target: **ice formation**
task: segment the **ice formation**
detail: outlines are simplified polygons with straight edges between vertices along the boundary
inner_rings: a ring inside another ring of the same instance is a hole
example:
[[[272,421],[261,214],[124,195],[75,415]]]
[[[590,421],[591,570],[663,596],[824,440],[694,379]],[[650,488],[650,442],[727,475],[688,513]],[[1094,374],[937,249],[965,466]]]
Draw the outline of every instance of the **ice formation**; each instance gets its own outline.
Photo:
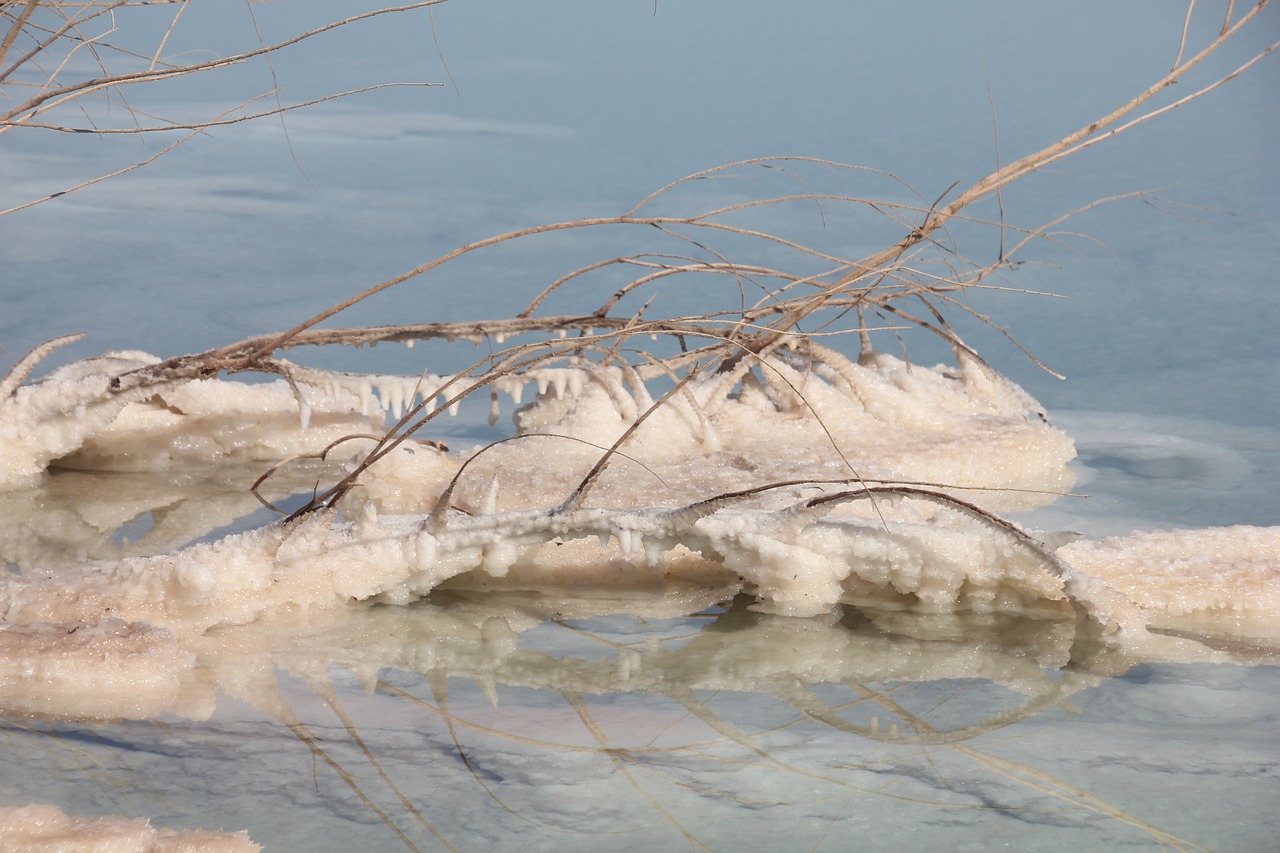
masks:
[[[516,410],[517,437],[476,452],[453,454],[429,445],[404,444],[367,469],[339,513],[331,510],[159,554],[111,540],[110,506],[153,515],[152,545],[201,536],[218,524],[216,514],[178,511],[162,496],[148,508],[114,495],[98,509],[77,492],[82,517],[60,541],[11,533],[0,541],[21,572],[0,579],[0,683],[6,712],[51,717],[139,719],[166,710],[202,718],[213,706],[214,691],[240,676],[199,676],[217,645],[276,627],[277,636],[340,621],[353,605],[411,603],[436,590],[617,590],[655,585],[708,591],[712,601],[745,592],[760,611],[789,616],[821,616],[843,605],[936,614],[1019,612],[1090,626],[1096,642],[1121,654],[1212,658],[1214,653],[1146,630],[1275,641],[1277,529],[1235,529],[1138,536],[1123,541],[1077,542],[1060,548],[997,518],[993,513],[1046,503],[1070,484],[1071,441],[1048,423],[1023,391],[963,352],[957,368],[921,368],[875,352],[855,363],[814,347],[785,349],[748,370],[687,383],[644,421],[654,399],[639,370],[578,364],[501,377],[500,389],[518,402],[525,383],[537,386],[536,400]],[[319,451],[348,432],[381,426],[383,406],[395,414],[444,392],[452,377],[362,377],[289,366],[290,381],[258,386],[211,378],[174,384],[123,399],[105,392],[111,377],[155,362],[140,354],[116,355],[69,366],[32,385],[12,388],[4,409],[6,486],[12,491],[52,463],[69,468],[170,470],[214,457],[226,464]],[[630,429],[620,451],[594,480],[587,472]],[[43,523],[20,513],[14,491],[16,529]]]
[[[429,442],[404,442],[366,469],[341,507],[194,544],[258,506],[243,486],[272,464],[259,493],[274,501],[337,477],[377,441],[387,417],[446,402],[465,376],[359,376],[278,363],[288,379],[257,385],[212,378],[145,383],[119,393],[112,378],[157,364],[143,353],[115,354],[70,365],[29,386],[10,380],[0,407],[0,548],[14,570],[0,578],[0,713],[40,719],[139,720],[170,713],[198,721],[213,716],[220,694],[237,697],[291,725],[294,718],[276,683],[281,668],[325,692],[331,666],[346,667],[371,687],[387,667],[433,679],[469,678],[496,702],[498,683],[584,694],[649,693],[672,697],[697,714],[696,691],[763,691],[842,726],[808,687],[862,681],[987,680],[1020,694],[1013,706],[952,731],[870,724],[860,735],[893,743],[960,742],[1061,703],[1072,693],[1142,661],[1237,661],[1227,646],[1241,642],[1265,659],[1278,640],[1280,527],[1154,533],[1098,542],[1029,534],[997,514],[1046,504],[1071,486],[1072,444],[1019,388],[961,351],[957,367],[924,368],[875,352],[854,363],[814,346],[784,348],[745,370],[688,381],[656,408],[653,371],[578,362],[498,377],[491,387],[516,402],[514,437],[481,449],[452,452]],[[570,660],[521,648],[519,632],[571,613],[688,614],[734,598],[721,631],[709,630],[677,648],[628,649],[601,661]],[[0,845],[13,850],[75,842],[99,849],[258,849],[244,834],[158,830],[142,819],[77,820],[45,805],[0,810]],[[615,443],[619,452],[592,474]],[[420,603],[431,594],[452,606]]]
[[[385,418],[360,414],[349,394],[331,394],[316,402],[304,401],[303,409],[309,413],[309,429],[298,429],[299,400],[284,381],[261,385],[211,379],[188,381],[156,381],[114,391],[113,380],[161,363],[158,358],[142,352],[115,352],[69,364],[30,384],[9,387],[30,368],[20,363],[5,381],[0,398],[0,491],[34,486],[49,467],[102,471],[163,470],[209,467],[211,460],[273,462],[295,454],[319,451],[338,438],[351,433],[381,431]]]
[[[212,853],[249,853],[263,849],[243,833],[228,833],[198,830],[180,831],[153,827],[145,818],[128,819],[113,817],[85,819],[70,817],[51,805],[29,805],[18,807],[0,807],[0,843],[8,853],[43,853],[54,850],[66,853]]]
[[[677,505],[769,482],[843,480],[929,483],[997,512],[1041,506],[1071,487],[1073,477],[1066,465],[1075,455],[1070,438],[1049,424],[1025,392],[977,360],[961,355],[959,368],[923,368],[877,352],[855,363],[827,351],[803,351],[764,359],[759,369],[690,382],[629,434],[611,469],[593,488],[592,503],[599,506]],[[499,510],[553,505],[566,498],[607,448],[625,434],[654,401],[639,371],[596,367],[538,371],[527,378],[537,384],[537,398],[514,412],[520,440],[492,446],[471,460],[451,499],[464,508],[481,505],[494,477],[500,478]],[[423,486],[420,465],[440,469],[441,461],[400,458],[371,468],[363,485],[386,512],[428,511],[442,486]],[[505,388],[519,401],[512,376]]]
[[[1059,555],[1080,571],[1102,578],[1141,607],[1152,628],[1211,636],[1252,638],[1273,643],[1280,641],[1280,527],[1263,528],[1240,526],[1205,530],[1178,530],[1140,533],[1098,541],[1080,540],[1060,548]]]

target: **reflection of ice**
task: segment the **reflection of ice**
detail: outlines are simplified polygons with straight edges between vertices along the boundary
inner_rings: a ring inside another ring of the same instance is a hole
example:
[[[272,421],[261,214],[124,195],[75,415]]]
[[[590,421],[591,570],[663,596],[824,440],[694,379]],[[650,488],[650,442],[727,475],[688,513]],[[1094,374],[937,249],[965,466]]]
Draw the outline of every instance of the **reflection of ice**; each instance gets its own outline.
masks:
[[[113,767],[101,784],[78,787],[67,808],[159,811],[146,779],[165,778],[166,823],[209,825],[213,813],[268,845],[337,850],[358,837],[366,847],[406,841],[410,849],[432,849],[440,838],[461,849],[519,831],[532,850],[599,848],[602,832],[625,844],[667,847],[683,838],[776,845],[800,831],[812,847],[833,821],[883,829],[922,821],[947,823],[958,835],[1045,833],[1185,845],[1186,817],[1128,813],[1123,789],[1086,791],[1044,770],[1046,744],[1090,762],[1109,750],[1113,774],[1159,767],[1181,778],[1180,763],[1156,750],[1137,755],[1124,717],[1138,699],[1099,678],[1133,665],[1079,630],[1074,618],[963,614],[935,615],[850,607],[828,618],[796,619],[752,612],[747,598],[694,617],[676,616],[717,593],[690,587],[662,594],[631,592],[442,595],[413,607],[348,608],[323,623],[257,624],[202,639],[191,678],[225,695],[207,723],[116,723],[99,727],[29,722],[8,726],[1,747],[18,755],[53,755],[60,765]],[[8,777],[46,800],[50,780],[42,765],[10,761]],[[1214,777],[1243,803],[1256,801],[1259,788],[1241,780]],[[1100,719],[1097,693],[1120,705]],[[1082,706],[1092,718],[1082,730],[1069,722]]]
[[[49,850],[153,850],[162,851],[199,850],[205,853],[246,853],[262,849],[250,841],[246,833],[224,833],[198,830],[178,831],[154,827],[144,818],[129,820],[113,817],[79,819],[67,816],[53,806],[30,805],[21,807],[0,807],[0,837],[7,849],[13,852]]]

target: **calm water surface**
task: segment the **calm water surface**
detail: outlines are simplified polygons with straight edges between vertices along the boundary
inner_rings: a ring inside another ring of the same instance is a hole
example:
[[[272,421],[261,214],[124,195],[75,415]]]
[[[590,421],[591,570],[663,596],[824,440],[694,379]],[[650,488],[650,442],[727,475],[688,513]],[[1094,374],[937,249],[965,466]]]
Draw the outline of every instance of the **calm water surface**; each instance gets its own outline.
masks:
[[[659,613],[645,596],[570,605],[550,593],[490,601],[441,596],[414,607],[364,610],[307,643],[222,661],[244,692],[226,685],[211,719],[88,724],[4,720],[0,804],[51,802],[76,815],[143,815],[164,826],[245,829],[269,849],[663,849],[989,849],[994,840],[1019,849],[1265,849],[1277,832],[1280,672],[1271,651],[1234,648],[1241,665],[1150,664],[1082,658],[1061,625],[1022,617],[931,619],[852,609],[824,620],[771,619],[732,602],[697,613]],[[137,172],[0,219],[0,338],[5,366],[37,343],[72,331],[89,333],[61,361],[120,347],[170,356],[285,327],[360,289],[480,237],[544,222],[618,213],[674,177],[739,158],[794,153],[890,169],[929,198],[988,173],[997,161],[988,89],[997,109],[1004,162],[1036,149],[1115,106],[1165,71],[1175,54],[1183,13],[1164,4],[977,4],[946,10],[867,4],[596,4],[448,4],[425,16],[375,23],[279,58],[274,70],[289,102],[385,80],[449,82],[441,55],[457,86],[386,90],[288,116],[209,132]],[[1135,200],[1098,207],[1071,222],[1067,248],[1046,243],[1007,283],[1068,298],[985,292],[974,302],[1068,380],[1050,378],[996,333],[955,317],[964,337],[1044,403],[1078,442],[1082,500],[1050,507],[1023,521],[1097,536],[1173,525],[1276,524],[1280,467],[1276,270],[1280,268],[1279,119],[1273,108],[1280,66],[1269,60],[1209,97],[1031,178],[1005,195],[1005,217],[1033,227],[1100,197],[1156,188],[1179,206],[1167,213]],[[505,317],[553,278],[629,237],[557,237],[406,284],[353,311],[346,324]],[[162,147],[154,141],[11,132],[0,139],[0,207],[8,207],[122,166]],[[244,44],[252,11],[268,40],[348,8],[316,1],[191,10],[171,49]],[[272,87],[267,68],[247,65],[205,84],[156,91],[146,108],[167,115],[209,115]],[[350,370],[415,372],[460,366],[473,352],[385,348],[313,359]],[[691,205],[753,198],[752,179],[697,187]],[[452,443],[481,439],[483,412],[466,412],[443,429]],[[661,293],[662,310],[713,310],[702,293]],[[832,222],[832,239],[852,255],[878,238]],[[519,641],[486,648],[481,626],[497,617]],[[1275,14],[1232,55],[1237,62],[1278,30]],[[946,359],[923,335],[905,340],[917,361]],[[277,700],[247,674],[276,671]],[[975,236],[974,255],[991,251],[991,234]],[[261,523],[248,501],[237,527]]]

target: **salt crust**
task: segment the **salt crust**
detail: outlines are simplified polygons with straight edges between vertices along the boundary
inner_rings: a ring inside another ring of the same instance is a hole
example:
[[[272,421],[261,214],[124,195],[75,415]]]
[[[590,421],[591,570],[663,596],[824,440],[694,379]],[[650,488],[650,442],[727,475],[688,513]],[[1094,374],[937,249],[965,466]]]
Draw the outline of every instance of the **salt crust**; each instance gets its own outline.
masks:
[[[310,429],[299,429],[299,402],[285,381],[259,385],[217,380],[157,383],[113,393],[109,384],[118,376],[157,364],[160,359],[142,352],[115,352],[63,366],[39,381],[18,387],[0,400],[0,491],[33,486],[50,465],[91,470],[168,470],[185,467],[208,467],[210,460],[234,461],[256,460],[273,462],[295,454],[318,451],[345,434],[382,431],[384,417],[358,414],[359,399],[349,394],[327,396],[301,407],[309,413]]]
[[[786,354],[736,379],[691,383],[638,429],[580,504],[562,505],[597,459],[653,402],[637,376],[596,368],[548,369],[503,383],[502,390],[518,400],[524,380],[537,385],[538,398],[516,413],[522,438],[485,450],[462,471],[462,457],[406,444],[366,472],[344,520],[329,512],[153,557],[125,557],[0,578],[0,680],[8,709],[27,715],[99,718],[150,716],[161,707],[198,718],[211,710],[213,690],[252,677],[232,668],[211,682],[193,675],[194,656],[275,623],[281,631],[339,620],[358,602],[410,603],[446,583],[460,589],[563,589],[692,584],[724,596],[749,591],[765,612],[796,616],[826,615],[846,601],[938,614],[1024,611],[1047,604],[1091,619],[1106,642],[1135,654],[1157,647],[1146,625],[1229,635],[1275,637],[1276,531],[1241,528],[1070,545],[1055,554],[1035,539],[971,506],[933,497],[857,499],[860,477],[939,482],[988,510],[1042,504],[1069,481],[1070,440],[1046,423],[1025,393],[975,360],[961,358],[960,367],[924,369],[878,354],[854,363],[810,353],[804,371]],[[4,448],[4,469],[20,481],[48,459],[108,467],[165,465],[211,453],[252,458],[329,441],[320,415],[333,413],[335,431],[366,415],[375,388],[379,403],[398,411],[448,378],[357,377],[296,369],[304,390],[213,381],[192,382],[114,407],[99,400],[106,375],[155,361],[140,354],[122,354],[64,368],[42,383],[16,389],[0,414],[8,438],[22,433],[13,417],[37,413],[53,436]],[[786,480],[803,481],[745,498],[706,499],[720,493]],[[447,510],[433,511],[440,495],[461,471]],[[62,424],[85,413],[78,432]]]
[[[51,805],[28,805],[19,807],[0,807],[0,847],[7,853],[130,853],[251,853],[262,849],[243,832],[229,833],[198,830],[179,831],[153,827],[146,818],[101,817],[89,819],[70,817]]]
[[[652,467],[657,463],[706,495],[764,481],[772,472],[786,471],[790,480],[857,476],[927,481],[977,489],[1061,491],[1072,483],[1065,465],[1075,455],[1069,438],[1046,423],[1034,402],[1021,389],[971,357],[961,355],[958,368],[912,366],[884,354],[872,354],[855,363],[824,351],[780,354],[765,360],[756,371],[692,383],[641,426],[627,442],[626,455]],[[159,363],[146,353],[127,352],[74,362],[0,400],[0,489],[29,487],[49,465],[86,470],[161,470],[247,460],[270,461],[322,449],[345,434],[381,432],[385,411],[397,416],[416,400],[437,398],[453,376],[358,376],[283,364],[292,381],[255,385],[220,380],[164,381],[115,392],[108,391],[112,378]],[[497,379],[494,387],[519,402],[528,383],[537,387],[537,401],[515,412],[520,432],[571,437],[495,447],[477,461],[477,474],[502,469],[511,480],[505,494],[520,494],[531,482],[568,487],[654,402],[638,372],[583,364],[575,368],[543,368]],[[636,505],[625,498],[653,491],[654,476],[642,477],[632,461],[627,476],[603,484],[599,505]],[[1048,498],[1028,491],[984,494],[990,508],[1003,511],[1041,505]],[[687,502],[683,493],[667,503]]]
[[[1060,548],[1059,555],[1081,571],[1102,579],[1142,607],[1153,627],[1232,637],[1280,640],[1280,527],[1265,528],[1239,526],[1213,529],[1146,532],[1098,541],[1080,540]]]
[[[807,371],[797,368],[794,357],[768,359],[735,389],[720,378],[691,383],[646,420],[628,439],[608,472],[593,489],[592,502],[601,506],[678,505],[717,494],[777,481],[863,478],[934,483],[994,511],[1004,512],[1044,505],[1073,484],[1066,465],[1075,455],[1070,438],[1044,421],[1026,393],[979,362],[962,356],[959,368],[914,366],[878,353],[855,364],[828,353],[829,364],[810,358]],[[515,414],[522,439],[490,448],[472,463],[454,498],[464,504],[480,501],[492,476],[501,477],[500,509],[546,505],[563,500],[598,459],[652,402],[644,388],[620,375],[598,370],[577,394],[565,396],[550,388]],[[368,482],[375,491],[377,476],[396,476],[387,465]]]

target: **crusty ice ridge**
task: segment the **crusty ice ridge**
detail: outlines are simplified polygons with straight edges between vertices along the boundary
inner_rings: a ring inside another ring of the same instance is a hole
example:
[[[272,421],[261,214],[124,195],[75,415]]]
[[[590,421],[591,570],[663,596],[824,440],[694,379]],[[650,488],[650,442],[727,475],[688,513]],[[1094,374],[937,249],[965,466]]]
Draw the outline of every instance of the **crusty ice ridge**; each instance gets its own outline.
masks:
[[[406,603],[423,596],[447,580],[472,571],[500,579],[525,559],[531,570],[560,579],[554,551],[529,551],[536,545],[590,538],[615,545],[622,558],[641,557],[656,569],[669,553],[696,555],[731,572],[773,612],[804,616],[827,612],[846,597],[886,593],[933,610],[1010,608],[1038,601],[1072,599],[1105,625],[1139,631],[1145,624],[1138,609],[1104,585],[1072,569],[1013,526],[991,521],[979,509],[935,494],[909,493],[911,500],[943,504],[955,517],[913,523],[830,516],[845,501],[876,497],[875,492],[857,491],[824,495],[781,510],[740,509],[714,501],[678,508],[530,510],[473,515],[451,511],[446,521],[430,515],[379,515],[370,503],[355,521],[339,521],[325,513],[156,557],[91,562],[78,570],[7,577],[0,585],[0,619],[8,623],[93,621],[104,616],[146,623],[183,635],[199,634],[215,626],[242,625],[276,612],[325,610],[376,597],[392,603]],[[611,572],[608,560],[573,569],[579,576]],[[678,560],[665,571],[678,575]]]
[[[848,491],[823,494],[781,510],[752,509],[724,501],[679,508],[451,513],[443,520],[421,515],[378,515],[370,505],[355,520],[339,521],[328,513],[195,546],[170,555],[96,562],[70,571],[8,578],[0,585],[0,681],[7,710],[44,716],[145,718],[165,709],[198,719],[213,712],[215,687],[251,697],[270,696],[271,662],[322,674],[333,659],[374,673],[398,654],[420,662],[436,653],[416,642],[401,650],[359,651],[372,641],[378,648],[403,642],[393,636],[378,641],[377,612],[400,612],[402,608],[361,609],[357,602],[406,604],[448,584],[459,590],[556,590],[571,599],[574,591],[665,587],[694,609],[744,590],[755,595],[758,608],[787,616],[829,614],[843,601],[888,616],[895,608],[947,618],[1000,610],[1037,614],[1055,639],[1048,663],[1060,667],[1078,654],[1072,639],[1088,623],[1083,664],[1103,671],[1144,659],[1216,660],[1220,654],[1199,644],[1147,632],[1152,620],[1178,631],[1178,606],[1139,608],[1109,583],[1073,568],[1028,535],[969,506],[938,495],[906,493],[898,506],[879,501],[890,523],[833,514],[845,501],[891,496]],[[511,629],[487,618],[477,640],[502,662],[516,647]],[[1252,542],[1264,561],[1280,555],[1280,537],[1273,531],[1253,531]],[[585,558],[571,547],[580,540],[608,540],[610,559]],[[618,658],[619,676],[628,681],[643,661],[630,655]],[[1207,547],[1251,532],[1202,532]],[[1133,543],[1111,542],[1101,546],[1120,561]],[[306,636],[323,637],[324,649],[317,658]],[[809,620],[796,620],[797,630],[805,634]],[[459,637],[460,652],[475,642]]]
[[[1205,595],[1199,563],[1185,568],[1189,580],[1174,589],[1153,579],[1173,557],[1162,541],[1105,543],[1055,551],[992,513],[1043,504],[1069,485],[1072,445],[1022,390],[961,350],[956,367],[922,368],[876,352],[852,362],[814,346],[797,345],[728,372],[690,381],[641,423],[654,401],[640,368],[582,362],[495,377],[489,385],[520,403],[523,386],[534,383],[538,397],[516,410],[517,439],[469,453],[449,453],[429,444],[398,446],[366,471],[343,504],[345,518],[329,510],[158,556],[127,556],[91,562],[61,554],[41,562],[38,542],[19,535],[7,552],[22,554],[22,573],[0,578],[0,685],[12,685],[11,711],[44,715],[141,717],[167,708],[196,718],[211,711],[214,689],[198,673],[211,649],[343,620],[358,602],[407,604],[440,589],[588,589],[703,584],[719,599],[746,591],[762,611],[793,616],[827,615],[842,603],[934,613],[1037,612],[1055,619],[1082,617],[1105,647],[1140,656],[1173,642],[1146,627],[1268,639],[1269,598]],[[93,470],[170,470],[313,453],[352,433],[381,434],[385,408],[397,416],[421,400],[453,396],[458,376],[381,377],[341,374],[278,363],[289,380],[262,385],[190,377],[114,393],[114,377],[144,374],[156,360],[141,353],[77,362],[28,387],[6,380],[0,453],[10,489],[50,463]],[[1249,540],[1247,549],[1209,572],[1266,587],[1280,558],[1276,531],[1213,531],[1179,547],[1198,554],[1223,553],[1224,542]],[[603,451],[626,436],[607,472],[588,477]],[[157,506],[165,542],[173,539],[166,497]],[[1177,654],[1202,660],[1213,653],[1195,643]],[[79,537],[84,554],[111,552]],[[197,523],[206,513],[182,513],[183,523]],[[91,511],[75,529],[94,527]]]

